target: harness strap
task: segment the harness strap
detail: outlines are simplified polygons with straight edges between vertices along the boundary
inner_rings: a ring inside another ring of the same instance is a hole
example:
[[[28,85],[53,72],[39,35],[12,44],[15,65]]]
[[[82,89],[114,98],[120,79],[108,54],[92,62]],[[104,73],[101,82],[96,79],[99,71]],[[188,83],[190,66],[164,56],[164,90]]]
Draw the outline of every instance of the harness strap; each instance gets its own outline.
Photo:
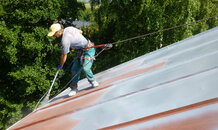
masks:
[[[84,51],[88,50],[94,46],[94,43],[89,40],[88,41],[87,46],[83,48]]]
[[[88,46],[83,49],[87,50],[91,48],[95,48],[104,47],[108,44],[99,44],[101,45],[96,45],[95,47],[95,45],[88,47],[90,46]]]

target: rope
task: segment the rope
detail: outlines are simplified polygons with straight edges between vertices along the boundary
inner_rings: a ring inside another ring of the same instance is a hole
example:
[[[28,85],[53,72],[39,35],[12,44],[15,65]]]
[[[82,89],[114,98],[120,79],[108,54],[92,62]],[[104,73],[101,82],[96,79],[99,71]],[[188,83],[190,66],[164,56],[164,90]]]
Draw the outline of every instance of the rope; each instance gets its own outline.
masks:
[[[163,32],[171,30],[182,27],[192,24],[197,23],[208,20],[213,18],[217,18],[218,16],[218,15],[214,15],[216,16],[213,16],[206,18],[198,20],[197,21],[184,24],[183,24],[176,26],[160,30],[159,30],[155,32],[148,33],[143,35],[141,35],[134,37],[119,41],[118,41],[111,43],[106,43],[109,44],[114,44],[126,42],[132,40],[137,39],[148,36],[153,35],[157,33]]]
[[[110,44],[114,44],[126,42],[132,40],[138,39],[144,37],[156,34],[158,33],[167,31],[182,27],[196,23],[197,23],[208,20],[213,18],[217,18],[218,16],[218,15],[214,15],[216,16],[213,16],[202,19],[192,22],[184,24],[183,24],[176,26],[164,29],[149,33],[142,35],[141,35],[134,37],[123,40],[110,43],[106,43],[105,45]],[[58,92],[55,96],[54,94],[54,98],[56,96],[65,89],[78,74],[82,71],[83,67],[85,67],[91,60],[85,64],[70,80],[71,81],[67,82],[67,84],[59,91]],[[98,57],[106,48],[103,48],[100,52],[95,55],[94,58]],[[42,97],[40,100],[42,100],[43,97],[45,97],[45,95],[49,92],[47,91]],[[38,107],[38,104],[37,105]]]

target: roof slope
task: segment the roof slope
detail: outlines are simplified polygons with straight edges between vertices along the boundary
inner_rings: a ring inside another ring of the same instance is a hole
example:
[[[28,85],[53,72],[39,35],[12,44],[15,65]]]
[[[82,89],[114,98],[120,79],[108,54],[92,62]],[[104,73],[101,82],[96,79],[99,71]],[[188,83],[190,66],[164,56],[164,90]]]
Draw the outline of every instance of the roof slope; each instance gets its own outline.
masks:
[[[205,32],[184,40],[163,48],[151,53],[147,54],[95,75],[96,79],[100,82],[100,87],[89,89],[86,79],[81,80],[79,84],[81,92],[73,97],[66,96],[70,89],[67,89],[55,98],[47,105],[30,114],[12,126],[8,129],[41,129],[50,129],[54,130],[65,129],[85,130],[100,129],[149,129],[164,129],[168,130],[173,129],[181,130],[188,129],[192,130],[197,129],[213,130],[218,128],[218,59],[218,28],[214,28]]]

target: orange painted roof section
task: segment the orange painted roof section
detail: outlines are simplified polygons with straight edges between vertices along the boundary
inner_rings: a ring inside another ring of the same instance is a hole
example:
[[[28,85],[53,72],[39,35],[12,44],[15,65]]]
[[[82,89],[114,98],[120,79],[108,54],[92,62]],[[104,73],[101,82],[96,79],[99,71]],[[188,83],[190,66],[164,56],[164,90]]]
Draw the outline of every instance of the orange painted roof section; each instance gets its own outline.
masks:
[[[157,130],[190,130],[196,129],[209,130],[213,130],[218,129],[218,59],[218,27],[207,31],[145,55],[139,57],[94,75],[101,86],[92,89],[86,79],[82,79],[79,83],[79,88],[80,92],[75,96],[71,97],[66,96],[70,90],[69,88],[64,91],[52,99],[44,106],[31,113],[10,127],[9,130],[15,129],[34,130],[45,130],[49,129],[56,130],[67,130],[72,129],[76,130],[93,129],[117,129],[130,130],[134,129]]]

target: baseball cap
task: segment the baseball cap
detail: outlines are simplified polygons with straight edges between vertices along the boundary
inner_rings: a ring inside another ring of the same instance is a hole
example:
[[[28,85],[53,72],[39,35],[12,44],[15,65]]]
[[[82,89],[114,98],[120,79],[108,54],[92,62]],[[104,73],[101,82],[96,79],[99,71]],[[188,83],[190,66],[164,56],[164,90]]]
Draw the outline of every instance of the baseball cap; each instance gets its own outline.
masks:
[[[56,24],[52,24],[50,27],[50,33],[49,31],[48,36],[53,36],[57,31],[61,29],[61,25],[58,23],[54,23]]]

